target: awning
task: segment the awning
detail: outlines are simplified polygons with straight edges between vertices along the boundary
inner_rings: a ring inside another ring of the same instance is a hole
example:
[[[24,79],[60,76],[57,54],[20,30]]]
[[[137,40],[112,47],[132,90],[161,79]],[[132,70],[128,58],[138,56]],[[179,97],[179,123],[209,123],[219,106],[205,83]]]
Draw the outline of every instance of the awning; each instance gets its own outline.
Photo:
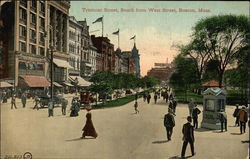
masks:
[[[92,67],[92,64],[88,63],[86,63],[84,64],[88,67]]]
[[[57,87],[63,87],[63,86],[56,82],[53,82],[53,86],[54,85]]]
[[[70,76],[70,78],[74,81],[75,81],[77,77],[78,82],[78,86],[85,87],[87,87],[91,85],[92,83],[87,81],[81,77],[79,76]]]
[[[58,59],[53,59],[53,63],[57,65],[58,67],[69,68],[70,69],[71,68],[72,69],[74,67],[70,66],[70,64],[66,61]]]
[[[67,86],[68,86],[72,87],[73,85],[69,83],[65,82],[62,83],[65,84]]]
[[[20,76],[23,80],[26,85],[30,87],[50,87],[50,82],[43,76]]]
[[[1,82],[0,83],[0,88],[13,87],[13,85],[12,85],[7,82],[3,82],[5,81]]]

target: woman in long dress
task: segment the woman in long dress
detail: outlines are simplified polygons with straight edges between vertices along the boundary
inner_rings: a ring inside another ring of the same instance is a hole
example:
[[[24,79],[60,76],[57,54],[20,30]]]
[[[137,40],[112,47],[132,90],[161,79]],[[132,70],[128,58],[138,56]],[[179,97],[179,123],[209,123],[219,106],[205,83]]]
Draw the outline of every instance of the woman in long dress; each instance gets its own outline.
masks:
[[[88,112],[86,115],[86,121],[85,125],[82,130],[83,131],[82,138],[85,138],[85,136],[91,136],[95,138],[99,135],[97,134],[92,121],[91,116],[92,116],[90,111],[92,108],[91,106],[87,106],[86,109]]]

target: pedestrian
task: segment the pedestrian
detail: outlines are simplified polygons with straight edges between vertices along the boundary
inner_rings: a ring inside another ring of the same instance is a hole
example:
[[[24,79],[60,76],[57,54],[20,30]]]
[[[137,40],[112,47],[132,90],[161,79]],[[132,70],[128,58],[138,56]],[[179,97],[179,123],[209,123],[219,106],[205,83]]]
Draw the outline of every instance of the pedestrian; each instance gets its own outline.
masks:
[[[222,133],[225,127],[225,131],[227,131],[227,116],[226,112],[220,112],[219,115],[220,113],[219,118],[221,125],[221,131]]]
[[[80,138],[85,138],[87,136],[91,136],[95,138],[99,135],[97,134],[92,121],[91,116],[92,116],[90,110],[91,112],[92,107],[90,105],[86,107],[87,112],[86,117],[86,122],[82,130],[83,132],[82,137]]]
[[[195,106],[194,99],[192,97],[191,100],[188,105],[189,111],[189,115],[192,116],[193,109]]]
[[[198,127],[198,115],[202,112],[197,108],[199,107],[195,106],[192,113],[193,123],[194,128],[197,129]]]
[[[177,102],[175,98],[174,97],[172,101],[173,103],[173,113],[177,112],[176,111]]]
[[[39,109],[38,105],[40,100],[37,95],[36,97],[35,95],[34,102],[35,102],[35,106],[32,108],[35,109],[39,110]]]
[[[147,98],[147,96],[145,92],[143,95],[143,101],[145,102]]]
[[[62,102],[62,115],[66,115],[66,109],[68,104],[68,100],[67,99],[63,99]]]
[[[21,96],[21,99],[23,107],[24,109],[26,107],[27,95],[25,91]]]
[[[135,114],[137,114],[138,113],[139,115],[138,104],[138,102],[136,100],[134,106],[135,110]]]
[[[169,113],[165,114],[164,119],[164,125],[166,129],[167,137],[168,140],[171,140],[171,137],[173,132],[173,128],[175,125],[174,115],[172,113],[172,108],[171,110],[169,107],[168,112]]]
[[[136,102],[138,98],[138,93],[136,91],[135,98]]]
[[[239,108],[239,104],[236,104],[236,107],[234,111],[233,116],[234,117],[236,118],[235,122],[235,126],[239,126],[240,125],[239,122],[239,113],[240,109]]]
[[[240,126],[240,130],[241,134],[244,133],[245,133],[246,128],[246,124],[248,120],[248,114],[246,110],[246,108],[244,105],[241,110],[239,112],[239,116]]]
[[[151,97],[150,92],[147,96],[147,102],[149,105]]]
[[[51,100],[48,104],[48,117],[52,116],[53,118],[53,112],[54,106],[52,101]]]
[[[165,97],[166,103],[167,103],[169,99],[169,96],[166,90],[165,92]]]
[[[192,118],[191,116],[188,116],[187,119],[188,122],[187,123],[183,125],[182,131],[183,135],[183,144],[181,153],[181,157],[183,158],[185,157],[185,153],[188,142],[190,145],[192,156],[196,155],[195,154],[194,149],[194,140],[195,142],[194,135],[194,129],[192,125],[191,126]]]
[[[80,106],[77,99],[75,98],[76,99],[72,100],[73,104],[72,102],[70,117],[75,117],[79,115],[78,113],[80,109]]]
[[[156,93],[154,95],[154,99],[156,105],[158,97]]]
[[[3,103],[7,103],[7,98],[8,100],[7,93],[4,89],[3,93],[2,97],[3,95]]]
[[[11,108],[12,110],[14,105],[15,109],[17,109],[16,104],[16,97],[13,95],[11,99]]]

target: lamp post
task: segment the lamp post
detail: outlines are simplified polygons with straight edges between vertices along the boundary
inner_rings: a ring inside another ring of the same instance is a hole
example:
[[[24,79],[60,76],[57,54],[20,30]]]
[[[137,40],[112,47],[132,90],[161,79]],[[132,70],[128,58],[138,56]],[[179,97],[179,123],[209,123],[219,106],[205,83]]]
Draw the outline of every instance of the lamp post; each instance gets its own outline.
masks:
[[[51,39],[52,37],[50,48],[51,53],[50,56],[50,70],[51,84],[50,95],[51,93],[51,101],[54,107],[53,98],[53,55],[54,51],[53,53],[54,49],[54,37],[53,30],[51,25],[49,25],[49,29],[51,33]]]
[[[51,85],[50,92],[51,102],[53,102],[53,60],[54,44],[54,37],[53,30],[51,25],[48,25],[49,30],[51,39],[51,44],[50,42],[49,50],[51,51],[50,56],[50,76],[51,80],[50,85]],[[48,34],[47,35],[47,31],[44,36],[44,38],[46,38]]]

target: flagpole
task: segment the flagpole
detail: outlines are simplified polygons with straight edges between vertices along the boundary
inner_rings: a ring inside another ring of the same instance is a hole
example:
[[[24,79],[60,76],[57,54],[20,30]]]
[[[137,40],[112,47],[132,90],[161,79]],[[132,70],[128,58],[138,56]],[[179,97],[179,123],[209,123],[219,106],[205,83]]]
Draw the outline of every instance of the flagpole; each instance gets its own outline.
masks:
[[[119,32],[118,33],[118,48],[120,48],[120,43],[119,36],[120,32]],[[118,32],[119,30],[118,28]]]
[[[104,18],[102,18],[102,38],[103,36],[104,25],[103,24]],[[104,17],[103,15],[102,17]]]

